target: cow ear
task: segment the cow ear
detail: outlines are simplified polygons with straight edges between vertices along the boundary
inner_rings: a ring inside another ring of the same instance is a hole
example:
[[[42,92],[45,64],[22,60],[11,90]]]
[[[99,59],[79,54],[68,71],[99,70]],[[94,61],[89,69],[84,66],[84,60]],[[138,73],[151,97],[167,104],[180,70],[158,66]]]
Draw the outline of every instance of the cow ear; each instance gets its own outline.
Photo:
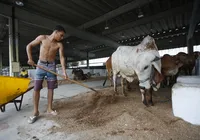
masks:
[[[157,61],[161,59],[160,57],[156,56],[152,61],[153,63],[153,61]]]
[[[159,61],[153,61],[152,64],[157,71],[161,74],[161,62]]]

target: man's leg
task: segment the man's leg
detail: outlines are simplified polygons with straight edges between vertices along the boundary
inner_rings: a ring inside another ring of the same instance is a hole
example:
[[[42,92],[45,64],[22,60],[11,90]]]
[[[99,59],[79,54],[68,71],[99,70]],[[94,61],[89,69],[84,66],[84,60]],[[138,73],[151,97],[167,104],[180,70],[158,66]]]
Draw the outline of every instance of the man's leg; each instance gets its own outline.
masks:
[[[47,112],[49,112],[49,113],[53,111],[52,106],[53,98],[54,90],[52,89],[48,89],[48,101]]]
[[[34,109],[33,116],[38,116],[39,114],[39,110],[38,110],[40,95],[40,90],[36,90],[38,91],[34,91],[33,97],[34,95],[33,99]]]
[[[38,111],[39,106],[40,92],[41,88],[42,90],[42,85],[44,77],[46,74],[47,73],[43,70],[38,68],[36,70],[34,81],[34,86],[33,101],[34,108],[33,113],[33,115],[29,117],[28,122],[29,123],[34,123],[37,119],[39,115],[39,109]]]
[[[57,112],[52,109],[52,105],[53,99],[54,89],[57,88],[58,84],[57,86],[57,77],[53,74],[47,72],[47,79],[48,95],[48,100],[47,113],[49,113],[53,115],[57,115]],[[56,72],[56,66],[54,62],[53,64],[49,64],[48,67],[49,70]]]
[[[34,89],[33,98],[33,102],[34,108],[33,115],[29,117],[28,122],[28,123],[32,124],[30,123],[34,123],[37,119],[39,115],[39,109],[38,111],[39,103],[40,95],[40,91],[42,87],[42,84],[43,80],[35,80]]]

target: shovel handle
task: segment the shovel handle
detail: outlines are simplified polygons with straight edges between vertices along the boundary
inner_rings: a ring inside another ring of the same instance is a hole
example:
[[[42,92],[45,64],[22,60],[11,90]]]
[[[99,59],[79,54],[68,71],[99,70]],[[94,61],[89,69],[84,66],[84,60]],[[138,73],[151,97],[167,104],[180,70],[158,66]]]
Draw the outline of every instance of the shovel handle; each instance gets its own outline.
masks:
[[[98,93],[98,91],[84,84],[71,79],[67,78],[64,76],[60,74],[58,74],[55,72],[49,70],[39,65],[34,64],[34,66],[35,66],[48,72],[53,74],[62,78],[70,81],[77,84],[89,89],[97,93]]]

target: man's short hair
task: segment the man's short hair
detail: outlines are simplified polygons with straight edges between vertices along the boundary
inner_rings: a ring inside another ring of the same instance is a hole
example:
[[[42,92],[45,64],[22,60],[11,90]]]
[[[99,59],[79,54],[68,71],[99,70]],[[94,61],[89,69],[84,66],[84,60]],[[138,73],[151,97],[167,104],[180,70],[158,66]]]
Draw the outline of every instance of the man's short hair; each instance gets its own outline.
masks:
[[[54,31],[63,31],[65,34],[66,32],[63,26],[59,25],[57,25],[54,29]]]

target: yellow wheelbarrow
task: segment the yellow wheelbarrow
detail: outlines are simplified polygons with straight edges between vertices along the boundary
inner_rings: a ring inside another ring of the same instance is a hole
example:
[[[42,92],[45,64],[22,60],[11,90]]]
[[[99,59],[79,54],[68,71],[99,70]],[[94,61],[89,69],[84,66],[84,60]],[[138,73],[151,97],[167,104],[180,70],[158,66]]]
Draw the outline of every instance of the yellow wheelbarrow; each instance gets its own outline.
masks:
[[[8,76],[0,76],[0,108],[3,113],[5,110],[5,105],[9,103],[14,103],[17,111],[21,110],[21,108],[23,97],[24,94],[33,88],[30,83],[31,83],[31,79],[27,78],[10,77]],[[19,97],[21,97],[20,99],[16,99]],[[17,106],[17,103],[19,103],[19,106]]]

